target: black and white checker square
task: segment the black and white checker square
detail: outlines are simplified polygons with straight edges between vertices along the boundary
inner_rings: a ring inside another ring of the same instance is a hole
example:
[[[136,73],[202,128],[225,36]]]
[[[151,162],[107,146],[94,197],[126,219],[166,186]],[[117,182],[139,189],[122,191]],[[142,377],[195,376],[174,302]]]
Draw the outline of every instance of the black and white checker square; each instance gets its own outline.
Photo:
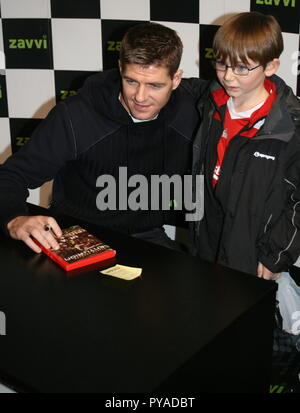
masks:
[[[0,117],[0,163],[3,163],[7,158],[7,157],[11,155],[12,151],[11,143],[10,130],[9,118],[5,117]]]
[[[152,0],[104,0],[100,0],[101,6],[101,18],[105,20],[118,20],[141,21],[150,21],[150,4]]]
[[[233,14],[244,12],[248,12],[250,9],[250,0],[213,0],[215,1],[207,0],[200,0],[199,3],[199,23],[202,25],[222,25],[228,17],[229,17]]]
[[[74,71],[62,70],[64,71],[55,70],[54,74],[55,78],[55,88],[56,102],[64,100],[71,96],[76,95],[78,90],[82,87],[86,78],[97,72],[83,71]]]
[[[299,0],[251,0],[251,11],[256,11],[260,12],[264,14],[270,14],[274,16],[278,21],[280,25],[283,32],[299,34],[300,8],[300,4]]]
[[[40,18],[44,19],[51,18],[50,0],[1,0],[1,16],[4,18]]]
[[[201,24],[200,27],[200,73],[202,78],[207,79],[212,79],[215,75],[215,71],[212,65],[212,62],[214,58],[213,49],[212,44],[213,46],[213,40],[215,35],[217,31],[220,26],[216,25]]]
[[[5,68],[5,57],[3,41],[3,35],[2,24],[2,20],[0,16],[0,74],[3,73],[1,74],[5,73],[3,71]]]
[[[7,117],[8,115],[7,95],[6,84],[6,79],[4,75],[0,74],[0,118],[3,117]]]
[[[52,29],[53,51],[53,66],[55,70],[70,70],[93,71],[98,71],[102,69],[101,29],[101,20],[99,19],[52,18],[51,21]]]
[[[12,147],[12,152],[15,153],[21,148],[28,143],[34,130],[39,124],[43,119],[33,119],[11,118],[10,121],[11,143]]]
[[[142,24],[142,21],[122,20],[102,19],[101,23],[102,27],[102,43],[103,65],[103,69],[109,69],[114,67],[118,67],[118,63],[119,53],[121,41],[126,31],[131,27],[138,24]]]
[[[180,37],[182,41],[183,45],[183,52],[182,59],[180,64],[180,68],[183,69],[183,77],[199,77],[199,24],[189,23],[174,22],[156,21],[156,22],[164,25],[176,31]]]
[[[182,0],[164,0],[163,2],[160,0],[150,0],[150,16],[151,20],[159,21],[176,22],[195,23],[199,23],[199,0],[191,0],[183,2]]]
[[[100,18],[100,0],[89,0],[85,1],[79,0],[51,0],[51,16],[54,18],[77,18],[82,19],[86,18],[91,19],[96,18]]]
[[[28,69],[6,69],[6,82],[7,90],[8,112],[10,118],[44,118],[55,104],[55,95],[54,72],[53,70]]]
[[[30,68],[49,69],[53,68],[52,49],[51,20],[49,19],[23,19],[2,18],[3,41],[6,60],[6,68]]]

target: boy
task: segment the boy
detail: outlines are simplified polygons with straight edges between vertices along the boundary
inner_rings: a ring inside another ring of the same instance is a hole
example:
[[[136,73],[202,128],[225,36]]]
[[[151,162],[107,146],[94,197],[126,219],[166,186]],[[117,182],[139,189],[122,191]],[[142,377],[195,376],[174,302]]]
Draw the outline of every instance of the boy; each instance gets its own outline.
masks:
[[[237,14],[227,21],[218,31],[215,37],[213,46],[216,59],[214,63],[218,82],[212,82],[208,99],[202,99],[199,105],[203,120],[202,125],[198,132],[194,148],[193,174],[204,171],[205,212],[202,220],[194,224],[195,245],[199,256],[204,259],[217,262],[244,272],[268,279],[277,280],[281,271],[286,270],[296,261],[300,252],[300,104],[290,88],[275,74],[279,67],[279,57],[283,49],[283,41],[280,28],[274,17],[254,12]]]

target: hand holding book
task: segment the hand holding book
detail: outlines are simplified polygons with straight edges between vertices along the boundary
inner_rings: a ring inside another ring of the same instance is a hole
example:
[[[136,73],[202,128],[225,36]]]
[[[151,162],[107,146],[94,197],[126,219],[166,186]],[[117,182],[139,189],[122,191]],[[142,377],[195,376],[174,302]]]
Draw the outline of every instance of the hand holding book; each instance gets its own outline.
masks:
[[[7,223],[7,229],[10,236],[14,239],[23,241],[27,246],[37,253],[41,253],[41,244],[46,248],[56,249],[59,247],[57,242],[57,238],[59,238],[62,234],[61,230],[57,222],[53,217],[40,215],[34,216],[17,216]],[[51,231],[45,231],[46,224],[51,227]],[[39,243],[39,246],[35,241],[36,239]]]
[[[57,241],[59,245],[59,249],[55,250],[47,249],[36,240],[34,240],[41,249],[46,254],[54,261],[67,271],[71,270],[105,260],[113,257],[116,255],[116,251],[102,241],[86,230],[77,225],[62,230],[62,236]]]

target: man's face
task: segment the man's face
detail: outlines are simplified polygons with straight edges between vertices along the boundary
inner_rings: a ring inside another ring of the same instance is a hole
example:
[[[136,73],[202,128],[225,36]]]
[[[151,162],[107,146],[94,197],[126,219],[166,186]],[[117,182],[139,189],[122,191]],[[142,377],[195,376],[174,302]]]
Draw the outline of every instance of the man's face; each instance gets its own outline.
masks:
[[[136,64],[127,64],[122,71],[121,66],[120,69],[122,80],[121,103],[130,114],[135,118],[142,120],[148,120],[154,118],[167,103],[173,90],[177,88],[181,81],[182,71],[178,69],[172,80],[170,76],[167,68],[163,66],[150,65],[146,67]]]

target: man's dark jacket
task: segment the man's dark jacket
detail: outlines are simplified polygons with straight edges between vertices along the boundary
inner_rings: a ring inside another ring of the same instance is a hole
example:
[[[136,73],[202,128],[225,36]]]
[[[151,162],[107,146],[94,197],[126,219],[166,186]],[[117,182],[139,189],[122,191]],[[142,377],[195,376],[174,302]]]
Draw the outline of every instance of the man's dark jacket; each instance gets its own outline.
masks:
[[[127,167],[128,180],[132,175],[139,174],[144,175],[150,181],[151,175],[168,175],[188,173],[191,168],[191,145],[198,121],[198,115],[195,105],[195,99],[189,91],[181,85],[172,93],[169,102],[160,112],[156,120],[139,123],[134,123],[120,102],[121,79],[117,70],[110,70],[91,76],[77,95],[58,103],[35,131],[29,143],[5,162],[0,168],[0,216],[2,228],[5,232],[7,223],[16,216],[28,215],[26,204],[28,189],[37,188],[54,177],[53,194],[51,204],[53,210],[129,233],[141,232],[168,223],[174,223],[175,213],[168,211],[140,211],[120,210],[98,211],[96,204],[96,198],[102,188],[96,187],[97,178],[104,174],[110,175],[118,180],[119,167]]]

